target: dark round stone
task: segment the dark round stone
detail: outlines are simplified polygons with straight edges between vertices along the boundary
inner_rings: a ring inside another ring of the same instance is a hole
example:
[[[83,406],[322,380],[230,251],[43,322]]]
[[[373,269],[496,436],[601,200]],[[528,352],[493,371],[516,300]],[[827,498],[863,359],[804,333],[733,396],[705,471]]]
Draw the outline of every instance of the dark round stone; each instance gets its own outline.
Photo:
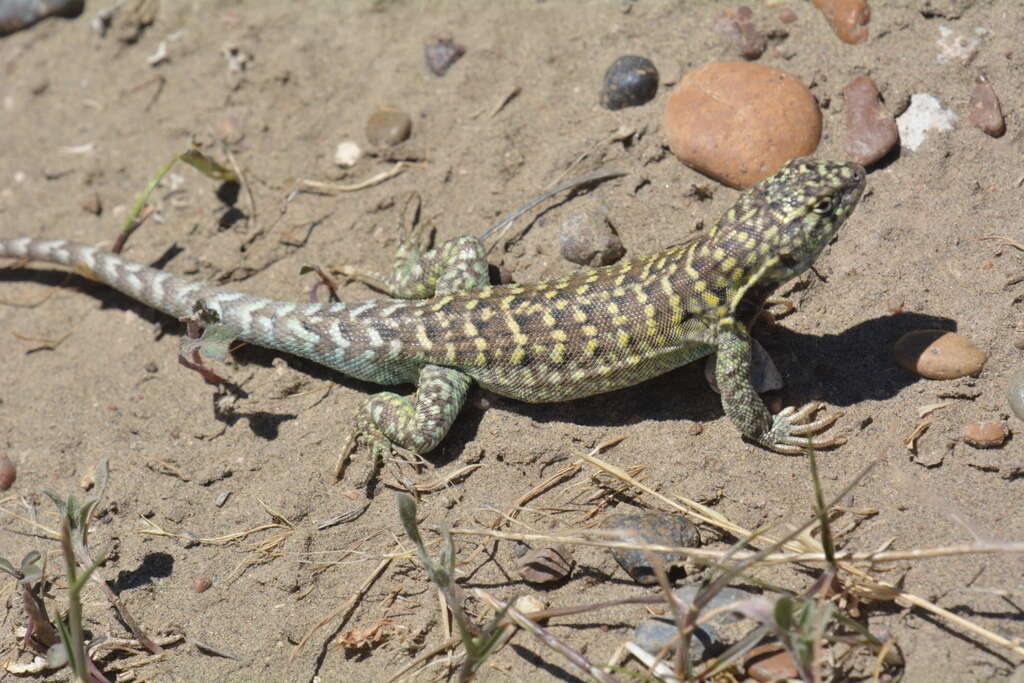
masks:
[[[651,100],[656,93],[658,85],[658,73],[653,63],[646,58],[627,55],[618,58],[606,71],[599,99],[600,105],[609,110],[616,110],[631,106],[639,106]]]

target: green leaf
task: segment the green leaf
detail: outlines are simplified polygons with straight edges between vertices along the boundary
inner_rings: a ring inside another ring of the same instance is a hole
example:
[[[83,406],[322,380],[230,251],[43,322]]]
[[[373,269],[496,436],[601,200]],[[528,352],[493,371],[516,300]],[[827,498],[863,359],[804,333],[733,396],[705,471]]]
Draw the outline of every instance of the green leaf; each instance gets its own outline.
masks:
[[[0,571],[3,571],[17,578],[19,575],[11,563],[4,558],[0,557]]]
[[[794,622],[793,615],[795,605],[792,599],[788,596],[783,596],[776,601],[774,611],[774,617],[777,624],[782,631],[787,632],[792,631]]]
[[[208,177],[224,182],[238,182],[238,178],[234,171],[227,168],[194,147],[181,155],[180,154],[179,159],[193,167]]]
[[[242,330],[227,325],[213,324],[204,327],[201,336],[197,339],[181,338],[179,345],[179,355],[185,358],[189,357],[197,349],[205,357],[222,362],[226,360],[231,345],[240,334]]]
[[[21,562],[20,570],[23,577],[21,582],[29,584],[39,582],[43,577],[43,573],[41,565],[41,561],[42,555],[37,551],[31,551],[24,556]]]

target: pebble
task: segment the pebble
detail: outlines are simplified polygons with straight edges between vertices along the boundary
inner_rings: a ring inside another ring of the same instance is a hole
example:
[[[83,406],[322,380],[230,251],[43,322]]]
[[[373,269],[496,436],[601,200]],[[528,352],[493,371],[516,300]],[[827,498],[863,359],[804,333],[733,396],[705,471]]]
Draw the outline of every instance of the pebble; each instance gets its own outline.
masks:
[[[593,267],[607,265],[618,261],[625,253],[625,249],[620,239],[604,213],[597,210],[590,210],[570,215],[561,225],[559,235],[562,257],[569,261],[581,265]]]
[[[789,73],[763,64],[746,62],[716,62],[696,68],[682,78],[668,98],[663,125],[672,151],[682,162],[711,177],[736,188],[747,188],[774,173],[789,159],[814,153],[820,139],[822,119],[816,100],[807,88]]]
[[[632,639],[637,645],[655,656],[670,642],[674,640],[678,643],[679,629],[673,620],[662,618],[650,618],[639,623],[634,630]],[[701,625],[694,630],[690,643],[689,654],[691,661],[698,662],[721,653],[726,648],[721,637],[714,628],[706,625]],[[674,652],[676,648],[672,647],[670,653]]]
[[[448,38],[441,38],[426,45],[424,51],[425,63],[429,70],[437,76],[443,76],[453,64],[459,60],[465,53],[465,48]]]
[[[764,52],[767,45],[766,37],[752,24],[753,11],[745,5],[737,8],[724,9],[715,23],[715,29],[719,32],[731,37],[735,42],[742,57],[748,60],[757,60]]]
[[[521,557],[517,563],[517,572],[522,579],[530,583],[537,584],[555,583],[564,579],[571,573],[575,560],[570,548],[562,544],[541,547],[531,550]]]
[[[362,156],[362,151],[359,145],[355,141],[348,140],[338,144],[335,151],[334,158],[334,163],[339,166],[345,168],[349,168],[355,165]]]
[[[781,23],[786,24],[790,24],[794,23],[798,20],[798,16],[792,8],[788,7],[782,7],[778,13],[778,18]]]
[[[976,448],[996,448],[1002,446],[1011,433],[1004,423],[996,421],[985,421],[965,424],[961,429],[961,434],[965,442]]]
[[[985,76],[979,76],[976,81],[970,97],[970,110],[969,121],[988,135],[995,138],[1001,137],[1006,131],[1005,122],[999,99],[992,85]]]
[[[513,607],[521,613],[525,614],[542,611],[547,608],[547,603],[542,599],[534,595],[524,595],[516,598]]]
[[[763,393],[780,390],[784,387],[784,381],[776,365],[768,353],[756,339],[751,339],[752,356],[751,379],[757,393]],[[721,394],[716,375],[717,354],[712,354],[705,365],[705,377],[711,389],[716,393]]]
[[[953,112],[943,107],[936,97],[927,93],[916,93],[911,96],[909,107],[897,118],[897,124],[902,147],[914,152],[923,144],[930,131],[945,131],[952,130],[957,117]]]
[[[1018,419],[1024,421],[1024,368],[1015,373],[1008,382],[1007,389],[1007,399],[1011,409]]]
[[[626,107],[643,105],[652,99],[657,91],[659,79],[658,71],[650,60],[640,56],[626,55],[616,59],[605,73],[599,99],[600,106],[610,110],[618,110]]]
[[[882,103],[880,94],[874,82],[870,77],[862,75],[855,78],[844,88],[843,93],[846,104],[846,123],[847,129],[846,150],[848,159],[865,166],[876,162],[886,156],[899,142],[899,131],[895,120]]]
[[[0,491],[6,491],[12,486],[16,479],[17,473],[16,467],[12,460],[5,454],[0,454]]]
[[[714,611],[737,602],[751,599],[755,594],[747,590],[731,586],[727,586],[714,595],[704,608],[706,612]],[[688,584],[673,590],[674,595],[688,606],[692,607],[693,603],[702,587],[700,584]],[[742,617],[732,612],[726,611],[718,614],[707,622],[715,626],[724,627],[740,621]]]
[[[212,580],[204,575],[196,578],[194,582],[193,587],[195,593],[202,593],[209,589],[212,585]]]
[[[778,643],[766,643],[753,648],[745,655],[743,660],[747,675],[758,681],[778,681],[799,678],[799,671],[791,654]]]
[[[97,216],[101,214],[103,209],[101,199],[98,193],[92,192],[82,199],[80,203],[81,208],[86,212]]]
[[[620,532],[620,539],[625,542],[641,544],[652,544],[685,547],[696,547],[700,545],[700,538],[695,526],[680,514],[658,512],[615,514],[608,517],[602,527],[607,530]],[[610,549],[611,554],[619,565],[638,583],[645,585],[657,584],[657,578],[645,552],[640,550]],[[673,553],[657,553],[664,562],[666,573],[670,566],[683,562],[686,557]]]
[[[374,113],[369,119],[366,125],[366,137],[373,146],[394,146],[408,139],[411,133],[411,119],[408,114],[398,109],[390,107],[384,107]]]
[[[28,27],[41,20],[50,16],[57,16],[72,18],[81,14],[84,8],[84,0],[50,0],[44,3],[37,0],[6,0],[0,3],[0,36],[5,36]]]
[[[893,352],[896,362],[905,369],[926,378],[944,380],[976,375],[980,373],[987,359],[987,354],[965,337],[949,331],[931,329],[912,331],[902,336],[894,345]]]
[[[812,0],[814,5],[824,14],[838,37],[845,43],[854,44],[862,42],[868,39],[869,33],[865,26],[870,18],[870,9],[866,0]]]

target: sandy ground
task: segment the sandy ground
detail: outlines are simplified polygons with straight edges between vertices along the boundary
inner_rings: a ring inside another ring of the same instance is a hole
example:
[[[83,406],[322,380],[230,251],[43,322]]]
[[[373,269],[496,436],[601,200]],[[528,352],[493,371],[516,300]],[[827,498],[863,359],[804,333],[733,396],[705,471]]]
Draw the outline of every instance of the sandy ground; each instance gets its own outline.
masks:
[[[631,254],[656,250],[715,220],[737,196],[680,164],[667,150],[659,125],[668,88],[693,66],[735,57],[735,46],[712,27],[725,2],[448,4],[433,9],[406,2],[164,2],[134,44],[90,30],[95,3],[77,21],[53,20],[0,40],[0,234],[67,238],[110,245],[135,198],[162,165],[196,138],[224,159],[218,140],[226,139],[250,187],[231,209],[215,196],[215,184],[187,167],[176,167],[152,197],[157,211],[127,246],[131,259],[281,299],[304,300],[313,281],[303,265],[349,263],[380,271],[389,264],[405,197],[416,191],[439,239],[475,233],[560,179],[602,168],[629,173],[570,200],[552,202],[516,225],[527,235],[490,258],[519,282],[571,272],[559,254],[557,227],[572,211],[604,206]],[[311,363],[248,347],[224,371],[245,390],[229,415],[215,415],[213,389],[175,362],[181,326],[103,287],[41,263],[0,272],[0,449],[18,465],[18,482],[0,498],[0,555],[16,562],[31,549],[49,552],[57,607],[66,599],[56,544],[25,519],[52,527],[55,512],[42,490],[74,491],[105,457],[112,471],[90,544],[113,551],[103,575],[150,634],[185,636],[161,661],[134,670],[139,680],[384,680],[446,638],[435,593],[402,535],[390,488],[381,488],[359,519],[318,530],[320,521],[363,507],[365,493],[332,478],[334,462],[357,406],[374,387],[345,380]],[[791,2],[798,21],[783,25],[776,6],[754,5],[756,25],[775,36],[760,62],[786,69],[810,86],[824,109],[823,158],[844,158],[843,86],[858,74],[871,74],[895,112],[916,92],[930,92],[960,117],[955,126],[869,174],[868,193],[838,239],[817,262],[819,273],[785,289],[799,310],[759,335],[786,377],[785,405],[818,398],[844,415],[837,428],[850,442],[819,461],[827,496],[836,494],[872,460],[879,463],[842,503],[873,512],[842,543],[852,550],[924,548],[1024,538],[1020,440],[983,454],[956,440],[964,422],[1002,419],[1019,429],[1004,400],[1004,384],[1021,363],[1021,284],[1005,286],[1024,266],[1022,250],[988,235],[1022,236],[1021,148],[1024,8],[1016,1],[875,2],[868,43],[843,45],[810,3]],[[623,467],[643,466],[642,480],[662,493],[696,498],[746,528],[803,521],[814,503],[806,459],[773,454],[740,440],[695,364],[631,389],[564,405],[526,406],[475,390],[461,418],[431,459],[438,469],[407,480],[426,484],[477,461],[482,467],[442,492],[421,497],[421,524],[478,527],[600,441],[626,437],[603,457]],[[1023,637],[1020,558],[1005,554],[973,554],[890,564],[883,577],[995,633]],[[990,680],[1008,677],[1021,660],[1016,654],[922,610],[882,602],[861,606],[870,629],[895,637],[906,659],[905,680]],[[890,347],[904,332],[923,327],[954,328],[990,354],[981,377],[947,382],[921,380],[894,365]],[[579,547],[574,577],[540,596],[553,607],[648,594],[626,578],[605,552]],[[514,544],[458,537],[460,584],[508,598],[533,592],[514,577]],[[551,630],[597,663],[607,662],[646,611],[635,605],[553,621]],[[603,70],[621,54],[643,54],[655,62],[664,81],[653,103],[613,113],[596,105]],[[364,121],[385,104],[412,115],[413,136],[390,157],[365,158],[345,173],[333,164],[334,147],[345,138],[365,144]],[[594,471],[587,469],[523,510],[512,531],[567,529],[584,523]],[[488,664],[486,679],[575,679],[577,675],[560,656],[521,633]],[[990,77],[1007,113],[1008,134],[995,140],[966,123],[968,96],[978,73]],[[387,182],[340,196],[290,195],[299,178],[355,183],[392,168],[396,158],[418,162]],[[423,66],[423,45],[446,35],[467,47],[466,55],[441,79]],[[4,660],[17,654],[16,627],[24,621],[13,581],[5,581],[0,649]],[[85,593],[86,626],[92,634],[128,635],[94,587]],[[938,60],[943,27],[979,43],[972,62]],[[905,447],[923,405],[944,403],[917,446],[926,468]],[[379,625],[381,641],[361,653],[346,652],[336,640]],[[803,591],[813,574],[772,570],[764,577]],[[626,496],[598,514],[661,505],[647,496]],[[398,553],[350,610],[344,606],[385,558]],[[344,299],[369,298],[371,290],[352,282],[340,291]],[[298,652],[294,647],[319,621],[341,608]],[[631,145],[611,139],[623,126],[639,131]],[[225,49],[248,60],[243,71],[230,71]],[[98,218],[81,207],[95,194],[105,209]],[[169,59],[153,67],[146,62],[163,44]],[[712,187],[710,201],[689,192],[695,183]],[[231,543],[220,539],[261,526]]]

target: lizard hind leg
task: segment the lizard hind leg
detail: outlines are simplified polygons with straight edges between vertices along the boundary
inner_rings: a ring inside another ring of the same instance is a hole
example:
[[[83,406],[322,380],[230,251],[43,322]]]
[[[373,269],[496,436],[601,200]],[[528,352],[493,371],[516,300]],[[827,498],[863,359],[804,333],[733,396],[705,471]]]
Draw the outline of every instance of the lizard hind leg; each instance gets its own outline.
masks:
[[[465,402],[472,379],[460,370],[433,365],[427,365],[421,370],[416,393],[411,397],[405,397],[389,392],[378,393],[368,398],[359,409],[355,425],[340,454],[335,473],[338,480],[342,477],[352,454],[362,440],[366,442],[370,450],[370,459],[355,486],[360,487],[369,486],[378,474],[386,459],[403,451],[421,455],[432,451],[446,435]]]

